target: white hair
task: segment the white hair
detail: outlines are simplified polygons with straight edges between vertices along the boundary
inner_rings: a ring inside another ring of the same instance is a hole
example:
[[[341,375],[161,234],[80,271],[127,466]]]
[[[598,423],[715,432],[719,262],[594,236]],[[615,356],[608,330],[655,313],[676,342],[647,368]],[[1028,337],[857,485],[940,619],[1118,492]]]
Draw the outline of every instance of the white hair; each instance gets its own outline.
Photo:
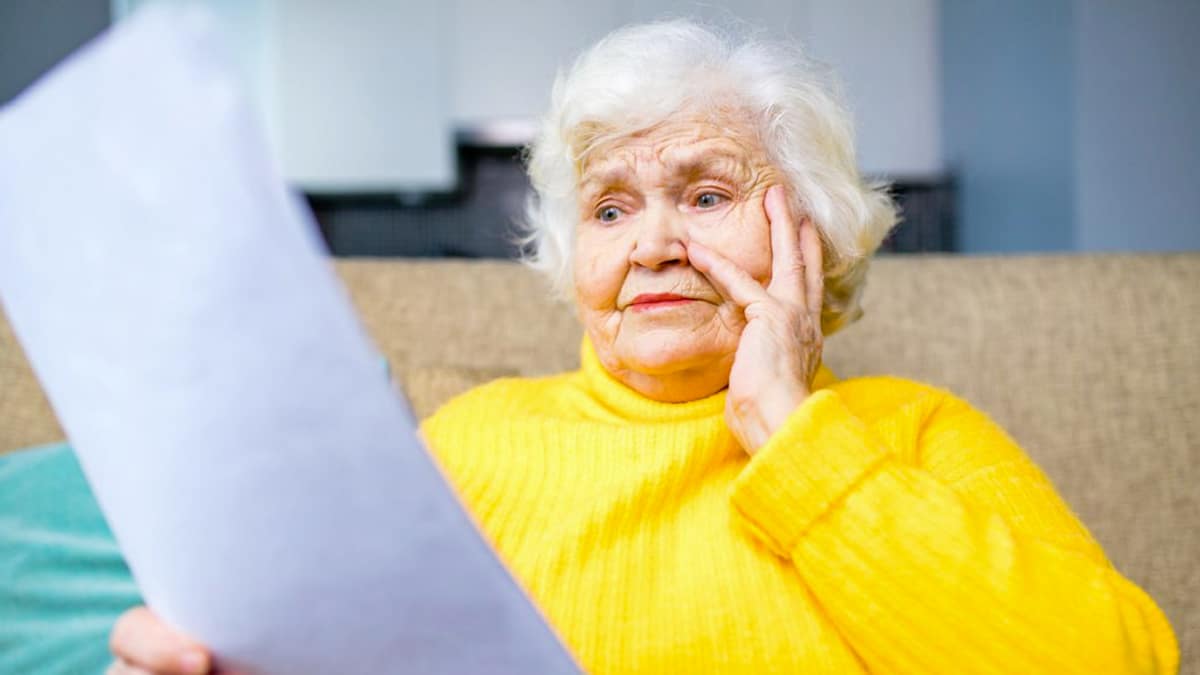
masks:
[[[534,192],[529,199],[524,227],[525,262],[546,274],[559,298],[570,299],[573,238],[580,214],[577,191],[581,168],[587,153],[601,143],[647,130],[681,113],[700,111],[729,123],[731,115],[748,116],[772,162],[789,184],[793,213],[806,213],[820,232],[824,249],[825,297],[822,320],[824,332],[829,335],[861,316],[860,298],[869,258],[897,220],[897,211],[883,184],[866,184],[856,168],[852,121],[830,70],[811,61],[797,45],[750,39],[741,40],[686,20],[672,20],[626,27],[613,32],[578,57],[569,71],[560,71],[553,86],[550,108],[525,156]]]

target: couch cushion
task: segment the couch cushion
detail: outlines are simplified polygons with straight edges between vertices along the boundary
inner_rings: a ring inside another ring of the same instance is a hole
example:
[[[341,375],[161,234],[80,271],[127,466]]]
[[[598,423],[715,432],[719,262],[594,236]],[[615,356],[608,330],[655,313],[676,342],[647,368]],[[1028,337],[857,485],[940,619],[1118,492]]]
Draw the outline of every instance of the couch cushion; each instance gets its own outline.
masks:
[[[63,433],[15,338],[5,316],[0,312],[0,453],[26,446],[48,443],[63,438]]]
[[[463,367],[459,366],[411,366],[398,373],[396,377],[407,397],[416,419],[423,419],[431,415],[441,404],[458,395],[478,386],[499,378],[517,375],[515,371],[504,369]]]

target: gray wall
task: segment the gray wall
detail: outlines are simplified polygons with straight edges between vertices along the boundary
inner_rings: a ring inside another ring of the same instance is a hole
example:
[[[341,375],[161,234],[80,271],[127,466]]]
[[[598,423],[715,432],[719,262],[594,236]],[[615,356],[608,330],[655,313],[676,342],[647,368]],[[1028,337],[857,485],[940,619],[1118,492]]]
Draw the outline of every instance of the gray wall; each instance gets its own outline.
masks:
[[[1076,245],[1083,250],[1153,250],[1200,249],[1200,12],[1200,3],[1195,0],[1152,0],[1138,3],[1119,0],[1079,0],[1076,4],[1077,118]]]
[[[110,4],[108,0],[1,0],[0,5],[0,104],[6,103],[46,70],[76,48],[108,26],[110,17]]]
[[[941,4],[941,26],[943,151],[946,166],[959,174],[960,249],[971,252],[1009,252],[1059,250],[1073,247],[1075,215],[1074,180],[1072,51],[1071,47],[1072,9],[1070,0],[1011,0],[1003,3],[945,0]]]
[[[946,164],[960,173],[961,248],[968,252],[1148,250],[1200,250],[1200,134],[1200,3],[1195,0],[1013,0],[1002,4],[971,0],[942,0],[940,36],[943,92],[943,147]]]

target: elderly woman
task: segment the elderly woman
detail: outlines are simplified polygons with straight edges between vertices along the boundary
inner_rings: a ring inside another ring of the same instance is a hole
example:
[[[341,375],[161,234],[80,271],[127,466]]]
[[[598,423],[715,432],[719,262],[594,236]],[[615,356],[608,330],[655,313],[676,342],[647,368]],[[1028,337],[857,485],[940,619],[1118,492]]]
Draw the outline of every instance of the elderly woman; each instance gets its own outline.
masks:
[[[930,386],[886,376],[838,382],[821,364],[822,340],[857,317],[868,258],[896,220],[888,195],[858,176],[848,115],[812,64],[787,46],[736,42],[685,21],[625,28],[594,45],[555,85],[550,110],[528,156],[536,194],[529,211],[532,260],[575,305],[585,329],[581,370],[547,378],[498,380],[452,400],[422,426],[428,445],[500,554],[587,671],[601,673],[1171,673],[1179,667],[1172,630],[1151,598],[1119,574],[1043,475],[1002,430],[963,401]],[[113,630],[114,672],[205,672],[211,658],[142,608],[127,613]]]

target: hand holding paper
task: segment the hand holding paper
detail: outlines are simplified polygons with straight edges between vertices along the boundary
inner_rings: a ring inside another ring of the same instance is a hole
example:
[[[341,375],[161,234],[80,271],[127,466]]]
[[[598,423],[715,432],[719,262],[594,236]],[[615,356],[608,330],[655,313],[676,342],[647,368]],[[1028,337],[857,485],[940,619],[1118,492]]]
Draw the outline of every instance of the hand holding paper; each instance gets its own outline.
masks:
[[[202,11],[146,10],[76,55],[0,114],[0,298],[71,440],[146,599],[162,617],[212,648],[224,666],[265,673],[485,672],[490,673],[576,673],[574,663],[474,528],[414,435],[411,416],[388,382],[322,252],[309,214],[286,192],[244,101],[221,62],[212,22]]]

